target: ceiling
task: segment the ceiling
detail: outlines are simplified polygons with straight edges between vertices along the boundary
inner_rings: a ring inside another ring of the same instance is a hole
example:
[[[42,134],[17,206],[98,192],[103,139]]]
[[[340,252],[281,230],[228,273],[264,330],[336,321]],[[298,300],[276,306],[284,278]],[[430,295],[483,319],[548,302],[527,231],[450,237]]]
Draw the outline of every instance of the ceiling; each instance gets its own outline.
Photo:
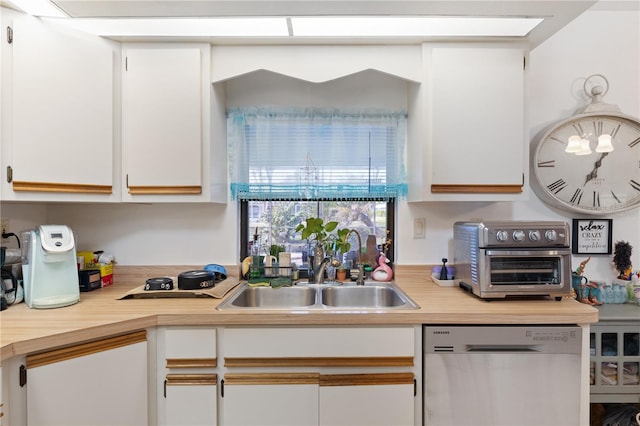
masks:
[[[540,0],[536,1],[434,0],[290,0],[279,1],[257,0],[47,0],[72,18],[172,18],[249,17],[304,17],[327,16],[398,16],[402,17],[415,16],[508,17],[536,17],[545,19],[524,37],[533,49],[597,2],[596,0],[574,0],[562,1]],[[252,38],[248,37],[207,37],[206,41],[216,44],[253,43],[341,43],[408,43],[441,40],[446,38],[426,36],[396,37],[369,36],[356,38],[350,37],[317,38],[301,37]],[[0,0],[1,5],[17,8],[18,0]],[[149,37],[120,37],[129,40],[141,40]],[[465,40],[471,38],[447,36],[446,39]],[[471,37],[475,41],[482,37]],[[186,39],[174,35],[173,38]]]

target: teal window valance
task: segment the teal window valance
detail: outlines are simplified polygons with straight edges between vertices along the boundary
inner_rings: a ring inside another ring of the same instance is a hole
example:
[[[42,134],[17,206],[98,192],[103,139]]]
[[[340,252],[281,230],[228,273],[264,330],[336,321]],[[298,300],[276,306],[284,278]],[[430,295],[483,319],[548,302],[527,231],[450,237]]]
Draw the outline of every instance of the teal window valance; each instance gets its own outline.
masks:
[[[404,162],[404,152],[407,116],[406,112],[372,111],[349,111],[329,109],[309,109],[253,107],[249,108],[234,108],[227,111],[227,133],[231,195],[233,199],[266,200],[390,199],[407,195],[406,174]]]

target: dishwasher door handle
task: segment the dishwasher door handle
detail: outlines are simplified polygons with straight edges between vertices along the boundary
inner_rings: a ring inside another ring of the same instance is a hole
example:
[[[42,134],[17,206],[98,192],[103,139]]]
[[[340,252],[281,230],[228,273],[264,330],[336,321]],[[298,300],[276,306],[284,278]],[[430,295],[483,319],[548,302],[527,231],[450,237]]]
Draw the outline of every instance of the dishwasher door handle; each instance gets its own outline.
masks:
[[[540,352],[539,345],[519,345],[507,344],[503,345],[499,344],[470,344],[465,346],[466,352],[495,353],[511,353],[536,352]]]

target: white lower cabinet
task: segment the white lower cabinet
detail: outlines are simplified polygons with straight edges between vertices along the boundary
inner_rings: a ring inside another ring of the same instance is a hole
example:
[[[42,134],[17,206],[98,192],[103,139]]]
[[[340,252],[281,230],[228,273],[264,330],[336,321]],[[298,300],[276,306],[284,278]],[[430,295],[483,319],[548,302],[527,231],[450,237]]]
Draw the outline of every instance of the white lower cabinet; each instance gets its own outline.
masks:
[[[175,426],[179,425],[184,426],[191,425],[195,426],[216,425],[218,413],[217,404],[218,392],[216,329],[212,327],[188,327],[177,326],[159,328],[157,333],[158,341],[157,363],[158,367],[158,385],[163,387],[158,393],[158,421],[159,425]]]
[[[273,426],[301,426],[318,424],[318,374],[272,373],[248,373],[246,374],[225,374],[224,390],[223,394],[224,414],[221,424],[244,426],[250,425]]]
[[[26,363],[27,425],[110,425],[143,425],[148,423],[147,370],[147,352],[146,331],[131,334],[27,356]]]
[[[221,425],[416,425],[421,423],[420,397],[416,395],[421,375],[421,360],[415,356],[420,340],[416,340],[416,328],[405,327],[306,327],[224,328],[221,339],[224,355],[224,375],[221,386]]]
[[[217,424],[217,374],[170,374],[165,377],[165,391],[164,396],[166,400],[164,425],[191,425],[196,426]]]
[[[3,424],[2,419],[4,416],[4,401],[2,397],[2,388],[5,386],[0,386],[0,425],[2,425]],[[0,383],[4,384],[4,382],[2,380],[2,367],[0,364]]]
[[[324,426],[363,425],[413,425],[416,420],[414,414],[415,396],[415,378],[413,373],[383,373],[381,374],[339,375],[321,376],[320,397],[319,424]]]

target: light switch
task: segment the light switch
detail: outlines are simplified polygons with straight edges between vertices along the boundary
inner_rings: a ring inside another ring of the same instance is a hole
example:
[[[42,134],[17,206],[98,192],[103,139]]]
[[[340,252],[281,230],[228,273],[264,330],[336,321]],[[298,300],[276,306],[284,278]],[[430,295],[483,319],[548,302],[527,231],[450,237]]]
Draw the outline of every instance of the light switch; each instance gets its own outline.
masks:
[[[424,218],[415,218],[413,224],[413,238],[416,239],[424,239],[425,237],[426,219]]]

